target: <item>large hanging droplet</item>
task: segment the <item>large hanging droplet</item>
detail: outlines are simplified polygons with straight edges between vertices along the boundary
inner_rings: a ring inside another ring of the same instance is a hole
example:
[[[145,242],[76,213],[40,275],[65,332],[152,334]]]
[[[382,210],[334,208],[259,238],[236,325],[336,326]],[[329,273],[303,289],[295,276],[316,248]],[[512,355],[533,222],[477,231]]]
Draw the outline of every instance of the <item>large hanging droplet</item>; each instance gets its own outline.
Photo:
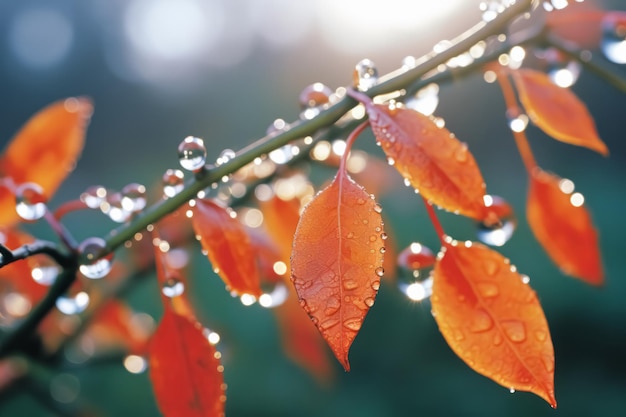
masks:
[[[258,301],[261,306],[267,308],[273,308],[277,307],[281,305],[285,302],[288,297],[288,290],[284,283],[280,281],[272,283],[264,283],[262,286],[263,294],[259,297]]]
[[[82,242],[78,248],[79,255],[82,262],[79,268],[80,272],[86,277],[92,279],[99,279],[104,277],[111,271],[113,263],[113,253],[107,253],[106,248],[106,243],[102,238],[96,237],[91,237]]]
[[[47,210],[46,204],[47,200],[41,187],[35,183],[25,183],[16,188],[15,192],[16,202],[16,209],[17,213],[23,220],[30,221],[34,221],[38,220],[44,216]]]
[[[378,81],[378,71],[374,62],[368,59],[364,59],[356,64],[353,74],[353,86],[357,89],[361,91],[366,91],[376,85]]]
[[[58,298],[55,303],[58,310],[62,313],[68,315],[78,314],[83,312],[88,307],[90,300],[89,296],[85,291],[81,291],[73,295],[64,295]]]
[[[485,206],[492,211],[486,220],[478,224],[477,236],[480,241],[491,246],[503,246],[512,236],[516,227],[516,218],[513,209],[506,200],[498,196],[484,195]]]
[[[415,242],[414,242],[399,253],[397,262],[399,267],[397,282],[398,288],[410,299],[414,301],[421,301],[429,298],[432,294],[432,278],[431,273],[435,264],[436,258],[432,251],[427,247]]]
[[[439,103],[439,86],[433,82],[421,89],[414,95],[405,99],[405,107],[413,109],[427,116],[433,115]]]
[[[301,109],[300,118],[304,120],[309,120],[317,116],[329,102],[333,91],[327,86],[321,83],[317,82],[304,88],[300,94],[299,98],[299,102]]]
[[[171,298],[182,295],[185,291],[185,287],[184,283],[178,279],[174,278],[169,278],[163,283],[162,288],[162,292],[166,297]]]
[[[626,25],[623,20],[619,21],[617,16],[609,12],[602,23],[603,32],[600,46],[605,57],[610,61],[617,64],[626,64]]]
[[[122,189],[121,194],[121,204],[123,209],[129,212],[134,213],[138,212],[142,210],[146,207],[147,202],[146,197],[146,189],[144,185],[133,183],[127,185]]]
[[[168,169],[164,174],[162,178],[163,186],[163,192],[165,197],[168,198],[174,197],[177,194],[184,189],[184,175],[182,171],[175,169]]]
[[[194,172],[202,170],[205,166],[207,153],[206,148],[202,139],[197,137],[188,136],[178,145],[178,152],[179,162],[182,168]]]

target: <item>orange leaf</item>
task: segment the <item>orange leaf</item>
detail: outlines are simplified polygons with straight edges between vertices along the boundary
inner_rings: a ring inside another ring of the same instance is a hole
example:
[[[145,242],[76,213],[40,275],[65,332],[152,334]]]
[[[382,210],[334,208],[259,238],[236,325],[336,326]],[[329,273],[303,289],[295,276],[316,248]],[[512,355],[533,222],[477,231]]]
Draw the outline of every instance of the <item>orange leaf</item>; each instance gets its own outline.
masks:
[[[247,293],[257,297],[261,295],[259,272],[256,264],[255,255],[248,235],[243,225],[235,218],[231,217],[229,209],[221,206],[211,200],[204,200],[198,199],[193,210],[192,222],[195,233],[199,236],[203,249],[207,251],[207,255],[215,270],[225,283],[229,290],[242,294]]]
[[[264,223],[267,231],[279,247],[281,252],[288,261],[290,256],[293,242],[293,238],[300,218],[300,201],[297,197],[289,200],[284,200],[275,195],[268,200],[259,202],[259,207],[263,214]]]
[[[579,278],[591,284],[598,285],[603,284],[603,270],[598,242],[598,236],[590,215],[583,203],[585,198],[579,193],[573,193],[573,184],[568,180],[564,180],[537,167],[531,172],[530,181],[530,188],[527,203],[527,215],[529,225],[535,236],[551,258],[561,269],[565,273]]]
[[[552,406],[556,407],[554,392],[554,353],[548,326],[543,311],[535,293],[501,254],[474,242],[471,246],[446,244],[444,255],[435,265],[432,301],[433,314],[444,337],[453,351],[475,371],[508,388],[532,392],[544,399]]]
[[[456,139],[452,133],[445,128],[439,128],[433,119],[414,110],[395,106],[373,104],[369,98],[358,96],[365,106],[369,116],[370,124],[378,142],[387,156],[389,163],[393,165],[403,177],[429,201],[449,211],[456,212],[480,220],[486,216],[483,198],[486,192],[484,180],[473,156],[469,151],[466,144]]]
[[[100,309],[95,314],[91,321],[87,330],[87,334],[95,340],[98,347],[100,348],[104,345],[111,346],[120,346],[125,348],[130,352],[136,354],[140,354],[144,353],[149,334],[149,329],[144,328],[133,321],[133,312],[127,304],[119,300],[111,299]]]
[[[593,118],[584,104],[571,90],[555,85],[546,74],[535,70],[527,69],[522,69],[512,72],[513,78],[518,91],[520,100],[532,121],[547,134],[560,141],[573,145],[585,147],[604,155],[608,155],[608,149],[598,135]]]
[[[212,417],[223,416],[225,399],[222,369],[219,359],[219,355],[204,335],[200,325],[166,308],[162,319],[151,341],[149,361],[151,382],[160,411],[167,417]]]
[[[0,161],[0,175],[12,178],[13,183],[17,185],[28,182],[33,182],[39,184],[48,198],[52,196],[74,166],[83,148],[85,132],[93,110],[91,102],[88,98],[70,98],[53,103],[36,114],[28,121],[16,135],[5,150]],[[14,198],[9,189],[0,186],[0,225],[6,226],[14,223],[17,219],[14,207]]]
[[[285,303],[273,309],[276,316],[281,338],[283,349],[288,357],[294,362],[312,374],[317,380],[321,384],[329,382],[332,376],[332,370],[324,341],[315,327],[311,322],[306,314],[299,305],[294,295],[290,294]]]
[[[37,283],[32,277],[32,269],[37,263],[43,255],[37,255],[24,260],[20,260],[0,268],[0,283],[6,283],[14,291],[26,297],[32,305],[36,305],[44,296],[48,291],[48,287]],[[23,245],[34,242],[35,238],[28,234],[15,229],[0,230],[0,240],[9,249],[14,250]]]
[[[381,237],[383,224],[379,207],[366,191],[352,180],[342,167],[330,185],[319,193],[306,207],[299,221],[294,240],[291,260],[292,272],[291,277],[302,306],[309,315],[343,367],[349,371],[348,351],[362,324],[365,316],[373,304],[379,287],[382,270],[384,241]]]

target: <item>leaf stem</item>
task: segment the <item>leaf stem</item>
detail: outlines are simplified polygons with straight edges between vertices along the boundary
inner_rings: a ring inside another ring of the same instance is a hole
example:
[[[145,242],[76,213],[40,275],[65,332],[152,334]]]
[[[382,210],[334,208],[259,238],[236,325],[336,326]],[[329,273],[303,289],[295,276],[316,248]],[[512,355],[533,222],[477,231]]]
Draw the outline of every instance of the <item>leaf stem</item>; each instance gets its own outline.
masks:
[[[430,219],[433,226],[442,245],[445,246],[446,244],[446,234],[435,212],[433,205],[429,202],[422,196],[422,199],[424,203]]]
[[[349,154],[352,146],[357,137],[369,126],[369,122],[365,121],[359,125],[351,132],[346,141],[346,146],[343,154],[340,161],[339,171],[346,173],[346,164],[349,157]]]
[[[497,78],[503,94],[506,106],[507,117],[511,118],[518,117],[522,112],[518,106],[515,94],[512,86],[507,75],[504,71],[497,71]],[[524,131],[512,130],[513,135],[519,152],[521,156],[526,169],[530,174],[537,165],[531,149]]]

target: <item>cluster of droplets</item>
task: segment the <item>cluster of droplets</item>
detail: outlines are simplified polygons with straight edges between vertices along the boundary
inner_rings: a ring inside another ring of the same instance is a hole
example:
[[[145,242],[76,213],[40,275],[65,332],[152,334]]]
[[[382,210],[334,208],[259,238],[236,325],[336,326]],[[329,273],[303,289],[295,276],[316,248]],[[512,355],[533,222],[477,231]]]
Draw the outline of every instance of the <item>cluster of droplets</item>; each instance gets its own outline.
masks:
[[[422,301],[428,299],[432,294],[432,283],[433,285],[432,273],[436,258],[432,251],[427,247],[417,242],[413,242],[399,253],[397,260],[399,269],[397,281],[398,289],[411,300],[416,301]]]
[[[608,14],[602,22],[602,38],[600,46],[603,53],[608,60],[617,64],[626,64],[626,25],[623,20],[621,21],[612,14]]]
[[[94,209],[98,209],[108,216],[113,221],[119,223],[125,223],[135,214],[143,210],[147,204],[146,190],[145,186],[135,183],[127,184],[120,192],[113,191],[102,186],[91,186],[81,194],[80,199],[88,208]]]
[[[483,200],[489,214],[486,220],[477,224],[477,236],[480,241],[491,246],[502,246],[510,240],[515,230],[517,222],[513,209],[507,201],[501,197],[493,195],[484,195]]]
[[[15,191],[16,205],[16,212],[24,221],[35,221],[40,219],[47,213],[47,200],[41,187],[35,183],[30,182],[19,185]]]

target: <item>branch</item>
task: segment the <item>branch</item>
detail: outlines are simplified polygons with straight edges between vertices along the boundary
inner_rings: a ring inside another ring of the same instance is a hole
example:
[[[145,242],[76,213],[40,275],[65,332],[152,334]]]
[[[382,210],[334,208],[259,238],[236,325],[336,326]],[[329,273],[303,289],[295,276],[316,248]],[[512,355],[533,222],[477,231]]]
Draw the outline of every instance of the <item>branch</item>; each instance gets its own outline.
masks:
[[[24,245],[12,251],[3,245],[0,245],[0,253],[2,257],[0,260],[0,268],[16,261],[24,259],[37,254],[44,254],[48,256],[58,263],[62,267],[67,267],[73,265],[74,261],[72,256],[59,251],[58,246],[54,243],[46,241],[41,241],[39,240],[32,243]]]
[[[105,238],[107,251],[112,252],[129,240],[133,235],[177,209],[191,199],[196,197],[197,193],[223,178],[235,172],[255,159],[300,138],[312,135],[319,130],[333,124],[356,105],[356,101],[349,97],[345,96],[336,103],[326,109],[310,120],[299,120],[289,125],[289,129],[276,134],[267,135],[241,150],[233,159],[224,164],[206,171],[187,183],[182,191],[173,197],[162,201],[148,208],[130,222],[112,231]],[[530,9],[534,0],[520,0],[506,9],[490,22],[481,22],[453,40],[450,48],[438,54],[433,52],[423,56],[415,67],[409,70],[398,70],[381,78],[381,82],[367,90],[366,94],[371,97],[400,90],[418,81],[428,73],[453,58],[463,53],[480,41],[503,32],[511,21]]]

